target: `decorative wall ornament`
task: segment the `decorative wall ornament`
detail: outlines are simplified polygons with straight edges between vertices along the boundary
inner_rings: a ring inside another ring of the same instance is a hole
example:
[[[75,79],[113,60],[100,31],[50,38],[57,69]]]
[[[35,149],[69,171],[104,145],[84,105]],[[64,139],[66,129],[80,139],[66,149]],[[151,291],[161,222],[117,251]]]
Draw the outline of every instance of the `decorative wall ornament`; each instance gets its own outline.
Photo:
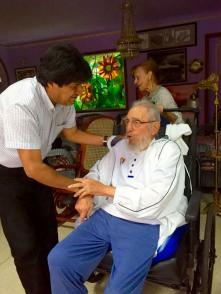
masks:
[[[194,59],[190,62],[189,67],[189,71],[192,73],[199,73],[203,70],[204,64],[204,62],[202,60],[198,59]]]

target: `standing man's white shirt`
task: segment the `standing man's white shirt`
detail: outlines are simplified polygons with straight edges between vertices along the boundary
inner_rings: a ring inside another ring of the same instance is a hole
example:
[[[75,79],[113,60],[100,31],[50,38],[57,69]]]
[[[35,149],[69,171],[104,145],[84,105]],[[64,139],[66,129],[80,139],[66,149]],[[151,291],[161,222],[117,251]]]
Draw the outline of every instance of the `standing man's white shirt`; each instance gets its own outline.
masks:
[[[0,111],[2,115],[0,116],[0,164],[7,167],[21,167],[22,165],[16,149],[41,149],[42,158],[43,160],[51,149],[52,144],[60,132],[65,128],[71,128],[76,126],[76,120],[75,122],[76,113],[74,107],[71,106],[53,105],[46,92],[44,87],[34,78],[25,79],[13,84],[0,94]],[[3,122],[3,117],[4,117],[4,125]]]

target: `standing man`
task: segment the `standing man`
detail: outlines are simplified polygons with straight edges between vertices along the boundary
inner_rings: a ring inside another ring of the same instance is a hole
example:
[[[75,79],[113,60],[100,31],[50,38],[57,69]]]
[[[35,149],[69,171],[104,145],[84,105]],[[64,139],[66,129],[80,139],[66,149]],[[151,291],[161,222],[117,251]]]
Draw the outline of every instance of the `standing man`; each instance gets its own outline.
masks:
[[[101,145],[105,143],[104,138],[80,131],[76,126],[76,113],[72,103],[82,91],[81,84],[91,78],[91,71],[89,66],[77,49],[69,45],[61,44],[50,48],[41,59],[36,77],[24,79],[9,86],[0,96],[0,217],[5,235],[8,241],[20,280],[27,294],[51,294],[49,273],[47,263],[47,255],[58,240],[56,219],[51,187],[65,189],[69,185],[73,183],[72,179],[63,176],[43,162],[51,148],[53,142],[60,133],[66,139],[72,142],[87,144]]]

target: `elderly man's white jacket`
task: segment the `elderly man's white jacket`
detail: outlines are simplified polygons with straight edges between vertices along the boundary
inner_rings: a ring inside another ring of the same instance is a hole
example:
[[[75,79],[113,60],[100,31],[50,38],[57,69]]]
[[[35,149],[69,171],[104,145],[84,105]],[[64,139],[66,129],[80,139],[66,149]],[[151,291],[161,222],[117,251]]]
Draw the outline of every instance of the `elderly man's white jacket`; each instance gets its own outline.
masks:
[[[95,202],[95,209],[100,208],[113,215],[120,218],[135,222],[154,224],[160,224],[160,238],[158,244],[159,247],[171,233],[172,234],[175,229],[185,223],[185,214],[187,206],[187,200],[184,195],[185,177],[185,170],[183,158],[179,146],[174,142],[167,139],[153,140],[147,150],[140,152],[135,152],[129,146],[126,139],[121,141],[116,145],[99,161],[94,165],[86,177],[96,179],[105,184],[116,187],[114,198],[98,195],[94,198]]]

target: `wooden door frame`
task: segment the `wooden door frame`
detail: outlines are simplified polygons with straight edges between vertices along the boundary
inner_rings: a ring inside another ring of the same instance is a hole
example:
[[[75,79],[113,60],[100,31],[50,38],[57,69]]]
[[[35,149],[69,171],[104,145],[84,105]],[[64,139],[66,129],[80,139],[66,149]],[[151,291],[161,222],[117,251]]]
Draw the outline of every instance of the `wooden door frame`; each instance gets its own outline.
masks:
[[[206,79],[209,75],[210,74],[209,69],[209,53],[210,55],[209,49],[210,41],[212,38],[221,37],[221,32],[217,32],[219,33],[210,33],[205,35],[205,77]],[[209,102],[208,91],[206,91],[205,94],[204,115],[205,119],[205,123],[208,123],[209,118],[208,116]]]

